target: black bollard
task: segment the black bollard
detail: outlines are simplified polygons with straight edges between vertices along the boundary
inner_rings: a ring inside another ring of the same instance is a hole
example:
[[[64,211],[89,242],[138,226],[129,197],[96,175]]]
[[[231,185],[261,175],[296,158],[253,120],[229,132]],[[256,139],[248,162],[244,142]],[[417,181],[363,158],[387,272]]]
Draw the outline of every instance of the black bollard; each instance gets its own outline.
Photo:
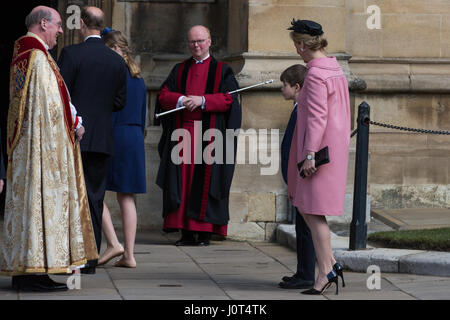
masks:
[[[357,133],[355,169],[354,189],[353,208],[353,215],[350,227],[350,245],[349,250],[365,249],[366,247],[367,232],[366,215],[367,182],[368,160],[369,133],[370,107],[367,103],[363,101],[358,108]]]

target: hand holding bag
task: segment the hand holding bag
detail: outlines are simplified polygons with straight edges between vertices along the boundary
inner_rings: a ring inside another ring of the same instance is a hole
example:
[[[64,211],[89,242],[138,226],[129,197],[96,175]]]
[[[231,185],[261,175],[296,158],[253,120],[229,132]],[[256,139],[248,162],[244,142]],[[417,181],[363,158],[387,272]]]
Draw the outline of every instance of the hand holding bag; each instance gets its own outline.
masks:
[[[317,168],[322,165],[330,162],[328,149],[328,145],[323,148],[315,153],[315,167]],[[300,175],[303,179],[304,178],[306,177],[302,169],[303,164],[306,159],[297,164],[298,170],[300,171]]]

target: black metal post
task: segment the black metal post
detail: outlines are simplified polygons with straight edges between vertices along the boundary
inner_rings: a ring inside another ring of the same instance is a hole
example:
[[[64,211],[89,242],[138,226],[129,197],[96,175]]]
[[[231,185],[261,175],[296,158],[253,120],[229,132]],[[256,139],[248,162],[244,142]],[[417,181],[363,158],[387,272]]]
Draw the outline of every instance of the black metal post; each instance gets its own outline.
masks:
[[[358,106],[357,136],[355,162],[354,196],[353,201],[353,216],[350,228],[350,250],[366,249],[367,230],[366,217],[367,180],[368,162],[369,130],[370,106],[364,101]]]

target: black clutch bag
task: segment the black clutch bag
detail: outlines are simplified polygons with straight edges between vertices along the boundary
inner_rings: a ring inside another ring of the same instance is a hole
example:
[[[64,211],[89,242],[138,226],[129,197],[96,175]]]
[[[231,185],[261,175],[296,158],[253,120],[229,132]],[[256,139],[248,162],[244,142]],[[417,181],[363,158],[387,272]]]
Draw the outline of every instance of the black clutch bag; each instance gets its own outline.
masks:
[[[328,149],[328,145],[323,148],[315,153],[315,164],[316,168],[324,164],[326,164],[330,162]],[[305,160],[304,160],[297,164],[298,169],[300,172],[300,176],[303,178],[305,178],[304,172],[301,169]]]

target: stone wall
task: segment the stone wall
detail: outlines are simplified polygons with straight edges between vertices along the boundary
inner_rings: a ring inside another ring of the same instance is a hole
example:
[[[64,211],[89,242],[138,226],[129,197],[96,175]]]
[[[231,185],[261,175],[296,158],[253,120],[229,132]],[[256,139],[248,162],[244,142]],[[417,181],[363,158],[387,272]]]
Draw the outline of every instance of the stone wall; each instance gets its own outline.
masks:
[[[449,102],[450,86],[449,75],[450,69],[450,2],[439,0],[422,1],[418,0],[372,0],[362,1],[347,1],[346,38],[346,51],[354,56],[349,63],[351,70],[367,83],[367,88],[364,93],[357,96],[356,104],[363,100],[371,104],[371,120],[403,126],[439,130],[450,130],[450,106]],[[415,134],[372,126],[370,140],[370,168],[369,181],[373,208],[450,207],[449,166],[450,142],[448,136],[438,135]],[[375,5],[379,7],[381,15],[381,29],[371,29],[364,27],[369,16],[366,11],[368,5]]]
[[[280,141],[293,105],[281,98],[279,75],[286,67],[301,62],[289,37],[288,27],[292,18],[315,20],[322,24],[329,42],[328,53],[337,56],[348,78],[351,90],[353,124],[357,106],[364,100],[371,106],[371,119],[403,126],[448,130],[450,121],[449,99],[450,95],[450,2],[442,0],[218,0],[186,2],[182,1],[166,3],[155,1],[113,1],[113,27],[127,34],[143,69],[149,92],[149,114],[153,114],[153,108],[156,91],[174,64],[189,55],[183,39],[189,26],[197,23],[210,25],[214,44],[212,50],[213,54],[226,60],[233,68],[242,87],[272,78],[276,81],[272,85],[242,93],[243,129],[278,129]],[[372,127],[370,136],[369,199],[368,208],[437,207],[450,207],[449,170],[450,143],[447,136],[419,135]],[[237,164],[230,197],[230,237],[258,240],[270,240],[276,224],[289,221],[290,217],[285,186],[280,174],[264,176],[259,173],[265,165]],[[137,197],[139,226],[161,228],[161,192],[154,182],[159,159],[155,152],[161,129],[153,126],[149,117],[146,139],[148,193]],[[352,138],[346,201],[346,213],[339,221],[350,222],[352,206],[355,138]],[[372,14],[365,10],[375,4],[381,12],[381,29],[368,29],[367,22]],[[118,208],[110,193],[107,200],[118,220]],[[240,153],[245,150],[240,136]]]

